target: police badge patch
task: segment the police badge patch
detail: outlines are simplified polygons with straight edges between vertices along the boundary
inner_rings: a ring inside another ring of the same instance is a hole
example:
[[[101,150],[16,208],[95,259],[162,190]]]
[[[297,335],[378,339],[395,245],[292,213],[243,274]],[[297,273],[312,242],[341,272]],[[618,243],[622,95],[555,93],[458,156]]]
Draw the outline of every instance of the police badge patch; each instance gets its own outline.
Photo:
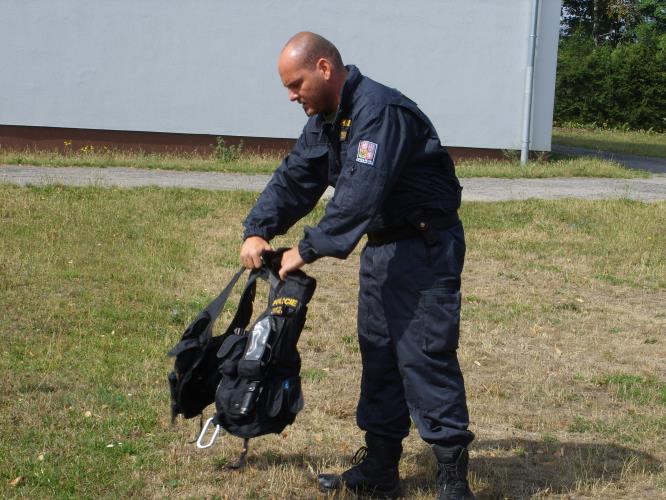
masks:
[[[363,140],[359,142],[356,160],[358,162],[370,165],[374,165],[376,155],[378,146],[377,144],[366,140]]]

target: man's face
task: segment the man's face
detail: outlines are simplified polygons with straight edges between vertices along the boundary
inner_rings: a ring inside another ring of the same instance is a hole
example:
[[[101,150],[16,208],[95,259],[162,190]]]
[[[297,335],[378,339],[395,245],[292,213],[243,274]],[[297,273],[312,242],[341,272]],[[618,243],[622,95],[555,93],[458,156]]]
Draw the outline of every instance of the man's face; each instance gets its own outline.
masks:
[[[279,73],[283,84],[288,90],[289,101],[300,103],[307,116],[311,116],[321,113],[329,113],[336,110],[332,106],[328,81],[330,74],[326,65],[317,64],[314,68],[307,68],[297,59],[285,54],[280,59],[278,66]]]

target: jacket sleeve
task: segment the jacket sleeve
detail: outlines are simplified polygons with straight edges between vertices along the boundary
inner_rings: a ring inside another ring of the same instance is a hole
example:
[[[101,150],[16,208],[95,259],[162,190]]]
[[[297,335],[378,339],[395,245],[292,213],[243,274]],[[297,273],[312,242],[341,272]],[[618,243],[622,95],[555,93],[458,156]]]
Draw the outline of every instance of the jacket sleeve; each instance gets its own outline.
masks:
[[[277,235],[283,234],[296,222],[310,211],[315,205],[327,187],[326,171],[324,167],[327,151],[326,145],[307,146],[304,133],[298,140],[293,149],[276,170],[244,222],[244,239],[253,236],[259,236],[268,241]]]
[[[299,252],[304,261],[309,263],[323,256],[346,258],[355,247],[392,188],[410,154],[417,126],[416,118],[408,111],[396,105],[382,105],[379,109],[361,110],[353,121],[345,162],[335,187],[335,194],[326,207],[325,214],[316,227],[306,227],[304,236],[299,245]]]

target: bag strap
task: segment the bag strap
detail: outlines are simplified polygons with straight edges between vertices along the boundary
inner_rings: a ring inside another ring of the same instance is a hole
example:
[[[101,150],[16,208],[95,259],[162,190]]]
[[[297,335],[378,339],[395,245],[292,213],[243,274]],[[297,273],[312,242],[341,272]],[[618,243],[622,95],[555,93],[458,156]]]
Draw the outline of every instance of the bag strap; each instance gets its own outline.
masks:
[[[217,318],[221,312],[232,290],[246,269],[242,266],[231,279],[225,288],[221,292],[205,309],[213,321]]]
[[[261,268],[252,270],[241,296],[238,308],[229,328],[233,331],[233,329],[238,327],[245,328],[247,325],[252,315],[254,298],[256,289],[256,280],[260,277],[270,282],[269,301],[269,306],[276,294],[283,284],[277,275],[280,259],[286,248],[281,248],[275,251],[264,251],[262,258],[264,264]],[[234,275],[226,286],[220,293],[204,310],[210,315],[211,324],[217,319],[224,307],[228,299],[231,292],[246,269],[242,266]]]
[[[259,277],[263,277],[263,269],[255,269],[251,271],[242,294],[235,314],[227,329],[227,333],[232,333],[237,328],[245,328],[250,321],[253,311],[253,307],[256,289],[256,282]],[[216,317],[211,316],[214,322],[215,318]],[[219,316],[219,311],[216,312]]]

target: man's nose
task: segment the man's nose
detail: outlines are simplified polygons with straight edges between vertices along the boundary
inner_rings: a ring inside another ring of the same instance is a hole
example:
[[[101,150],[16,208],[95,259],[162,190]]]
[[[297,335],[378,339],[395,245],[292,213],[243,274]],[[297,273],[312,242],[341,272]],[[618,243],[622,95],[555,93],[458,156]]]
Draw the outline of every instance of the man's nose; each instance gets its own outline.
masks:
[[[290,89],[288,91],[288,96],[290,101],[292,102],[296,101],[299,97],[297,93]]]

